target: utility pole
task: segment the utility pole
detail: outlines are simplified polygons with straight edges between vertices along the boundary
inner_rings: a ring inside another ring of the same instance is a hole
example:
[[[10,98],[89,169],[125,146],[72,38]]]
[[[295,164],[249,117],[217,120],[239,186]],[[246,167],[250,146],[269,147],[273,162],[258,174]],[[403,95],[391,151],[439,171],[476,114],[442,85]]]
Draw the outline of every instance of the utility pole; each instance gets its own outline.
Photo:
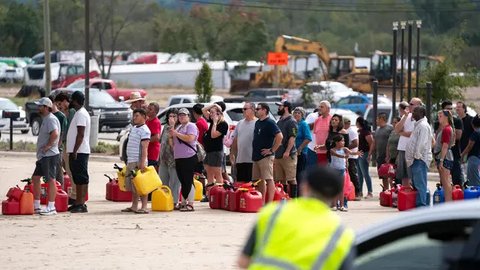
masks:
[[[417,41],[416,68],[416,97],[420,96],[419,95],[419,90],[420,72],[421,65],[420,60],[420,31],[422,23],[421,19],[416,21],[417,31]]]
[[[85,0],[85,54],[85,100],[85,107],[88,111],[89,109],[89,76],[90,70],[89,65],[90,61],[90,55],[89,51],[90,47],[90,33],[89,29],[90,21],[90,2],[89,0]]]
[[[392,79],[393,83],[392,88],[392,110],[391,112],[392,116],[392,120],[396,115],[396,94],[397,74],[397,35],[399,23],[397,22],[393,22],[392,27],[393,25],[393,54],[391,62],[392,70]]]
[[[407,69],[408,87],[407,100],[410,101],[412,97],[412,69],[411,71],[412,65],[412,33],[413,21],[408,21],[408,62],[407,60],[408,65]]]
[[[45,92],[46,96],[49,96],[51,91],[51,61],[50,52],[51,48],[50,43],[50,30],[49,7],[49,0],[44,0],[44,50],[45,78]]]
[[[401,67],[400,84],[400,101],[403,101],[404,95],[404,52],[404,33],[405,31],[406,23],[405,21],[401,21],[400,23],[401,27],[401,60],[400,58],[401,63]]]

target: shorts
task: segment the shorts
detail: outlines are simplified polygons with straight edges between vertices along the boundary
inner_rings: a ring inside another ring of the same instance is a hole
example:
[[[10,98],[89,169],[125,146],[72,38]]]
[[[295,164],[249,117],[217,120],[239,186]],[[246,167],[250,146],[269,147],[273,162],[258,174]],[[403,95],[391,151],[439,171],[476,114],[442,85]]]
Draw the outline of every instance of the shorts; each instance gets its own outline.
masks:
[[[398,151],[398,153],[396,161],[396,167],[397,165],[396,172],[396,178],[399,179],[411,179],[411,171],[408,167],[406,163],[405,155],[405,151]]]
[[[88,164],[89,154],[77,153],[77,159],[73,159],[73,157],[72,153],[69,153],[69,161],[70,169],[72,174],[72,178],[73,182],[77,185],[85,185],[89,184]]]
[[[252,181],[252,175],[253,163],[238,163],[234,166],[236,166],[236,181],[239,182],[248,182]]]
[[[443,163],[443,167],[446,169],[451,171],[453,167],[454,162],[450,160],[444,159]],[[440,165],[440,159],[435,159],[435,162],[438,169]]]
[[[265,180],[273,180],[273,170],[274,156],[268,156],[258,161],[254,161],[253,163],[252,170],[252,180],[256,180],[260,179]]]
[[[35,169],[33,173],[33,176],[45,176],[48,182],[52,179],[56,179],[57,172],[57,168],[59,164],[60,155],[53,155],[55,156],[50,156],[41,158],[41,159],[36,161],[36,164]]]
[[[285,183],[285,181],[289,182],[291,181],[295,181],[296,179],[297,154],[285,158],[275,159],[274,166],[274,179],[275,181],[279,181]]]
[[[148,166],[151,166],[158,167],[159,163],[158,164],[158,160],[148,160]]]
[[[133,162],[131,163],[127,163],[127,172],[125,178],[125,189],[128,191],[135,191],[133,184],[133,178],[132,171],[136,171],[138,169],[137,162]]]
[[[203,162],[205,166],[206,165],[212,167],[222,167],[223,161],[224,152],[222,151],[217,151],[213,152],[208,152],[207,151],[206,156]]]

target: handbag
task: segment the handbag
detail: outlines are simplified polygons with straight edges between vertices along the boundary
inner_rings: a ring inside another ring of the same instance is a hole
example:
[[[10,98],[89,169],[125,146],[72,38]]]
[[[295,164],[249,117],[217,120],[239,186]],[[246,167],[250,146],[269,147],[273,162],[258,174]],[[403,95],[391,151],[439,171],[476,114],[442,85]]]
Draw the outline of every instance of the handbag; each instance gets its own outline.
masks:
[[[203,162],[206,156],[206,153],[203,147],[200,143],[196,142],[196,149],[188,143],[184,141],[177,137],[177,138],[179,142],[184,144],[193,150],[197,155],[198,162]]]

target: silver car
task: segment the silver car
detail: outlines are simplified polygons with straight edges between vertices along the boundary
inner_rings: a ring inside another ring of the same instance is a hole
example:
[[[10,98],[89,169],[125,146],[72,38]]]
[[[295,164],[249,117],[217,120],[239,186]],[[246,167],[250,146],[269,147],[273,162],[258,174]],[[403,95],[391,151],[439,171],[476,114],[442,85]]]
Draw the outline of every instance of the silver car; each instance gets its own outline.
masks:
[[[2,118],[2,113],[4,110],[8,111],[12,111],[19,112],[20,116],[19,118],[13,120],[13,130],[16,131],[21,131],[22,134],[25,134],[29,132],[29,127],[25,120],[25,111],[20,107],[19,107],[9,99],[5,98],[0,98],[0,131],[3,132],[8,132],[10,129],[10,119],[6,119]]]

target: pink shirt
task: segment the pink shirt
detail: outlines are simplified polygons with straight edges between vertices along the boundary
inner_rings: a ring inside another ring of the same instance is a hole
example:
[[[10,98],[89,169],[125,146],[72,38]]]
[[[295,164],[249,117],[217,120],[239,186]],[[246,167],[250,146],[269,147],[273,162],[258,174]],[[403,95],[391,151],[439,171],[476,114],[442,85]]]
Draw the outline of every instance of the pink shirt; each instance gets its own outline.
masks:
[[[313,130],[315,135],[316,143],[317,145],[321,145],[325,144],[329,131],[329,126],[332,115],[328,115],[327,117],[320,116],[315,120],[314,124],[314,128]],[[326,150],[319,150],[318,153],[326,153]]]

